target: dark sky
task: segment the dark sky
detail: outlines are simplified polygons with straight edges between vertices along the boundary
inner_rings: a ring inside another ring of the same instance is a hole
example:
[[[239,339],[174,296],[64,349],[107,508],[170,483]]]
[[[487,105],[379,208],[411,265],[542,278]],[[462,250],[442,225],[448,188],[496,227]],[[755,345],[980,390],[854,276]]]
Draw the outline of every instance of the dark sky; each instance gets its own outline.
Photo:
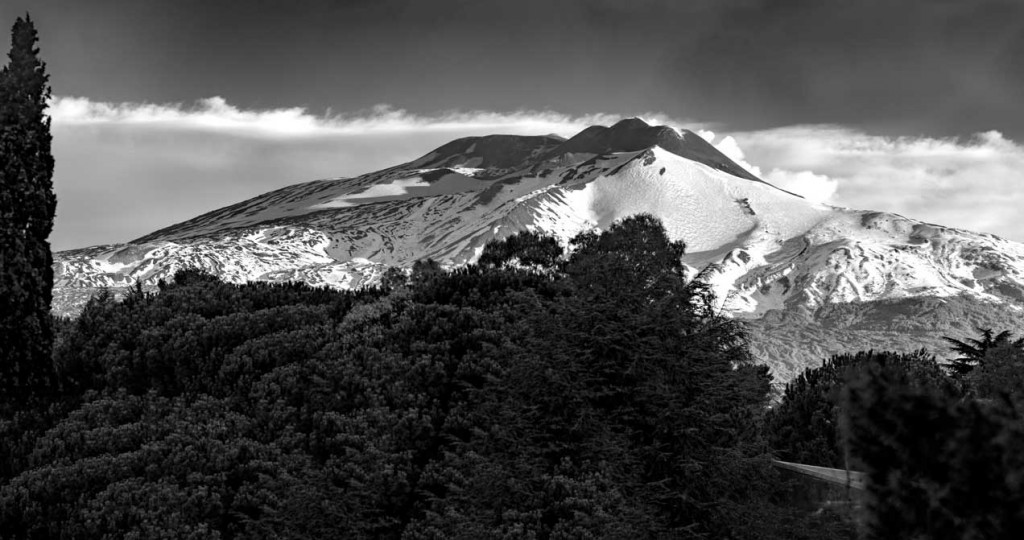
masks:
[[[895,212],[933,222],[1024,239],[1022,174],[1024,147],[1024,0],[0,0],[0,26],[29,10],[37,24],[54,91],[54,182],[60,202],[52,241],[56,249],[126,241],[202,213],[298,181],[368,172],[409,160],[456,137],[499,132],[572,135],[587,124],[638,115],[716,132],[721,147],[732,147],[778,186],[835,204]]]
[[[1019,142],[1024,135],[1024,0],[549,0],[343,1],[305,0],[2,0],[0,19],[6,25],[27,9],[36,19],[55,94],[114,102],[187,103],[216,94],[243,108],[308,107],[313,113],[353,113],[384,102],[422,115],[447,110],[490,110],[549,109],[568,114],[661,112],[672,117],[719,123],[731,130],[747,130],[806,123],[832,123],[888,135],[963,136],[994,129]]]

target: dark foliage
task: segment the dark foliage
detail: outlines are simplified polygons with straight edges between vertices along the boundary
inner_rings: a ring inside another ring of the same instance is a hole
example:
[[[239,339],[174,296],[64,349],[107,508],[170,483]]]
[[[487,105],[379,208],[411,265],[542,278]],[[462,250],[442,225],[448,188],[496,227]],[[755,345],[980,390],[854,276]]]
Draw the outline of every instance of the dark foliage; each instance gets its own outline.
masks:
[[[751,365],[736,325],[715,315],[707,287],[684,279],[678,257],[683,246],[668,241],[658,221],[643,216],[623,221],[602,234],[577,237],[571,257],[559,258],[552,239],[531,235],[487,246],[502,261],[445,271],[429,260],[416,265],[410,276],[393,274],[386,288],[342,293],[298,285],[228,285],[198,271],[181,272],[155,295],[136,290],[122,302],[97,296],[74,323],[65,322],[54,354],[64,398],[62,405],[1,426],[12,438],[0,494],[0,528],[13,537],[553,538],[693,537],[774,538],[829,537],[838,525],[780,506],[761,433],[761,417],[769,389],[766,368]]]
[[[13,27],[9,61],[0,74],[0,414],[9,414],[29,401],[51,397],[53,377],[50,355],[52,332],[49,312],[53,283],[52,256],[47,239],[52,229],[56,203],[52,187],[53,160],[50,149],[51,143],[50,124],[45,112],[50,92],[44,63],[39,59],[38,38],[33,22],[27,18],[18,18]]]
[[[832,357],[822,367],[806,371],[787,386],[781,403],[767,416],[768,437],[777,456],[785,460],[842,468],[847,464],[868,474],[866,532],[870,538],[982,539],[1022,537],[1024,530],[1024,420],[1020,409],[1024,392],[1024,354],[1019,341],[1012,341],[1010,334],[981,329],[981,338],[966,341],[950,340],[963,355],[959,365],[970,369],[944,371],[928,354],[862,353]]]
[[[520,264],[528,266],[534,265],[549,268],[554,266],[563,254],[563,250],[555,238],[537,233],[524,231],[511,236],[499,242],[491,242],[486,245],[478,261],[481,266],[499,267],[514,260]]]
[[[1019,407],[1024,407],[1024,352],[1018,340],[988,349],[977,367],[973,369],[965,379],[965,383],[972,396],[981,399],[1010,401]]]
[[[834,356],[825,360],[820,367],[806,370],[786,385],[782,400],[767,415],[766,426],[769,443],[778,458],[787,461],[836,468],[857,467],[856,455],[851,464],[840,426],[846,412],[842,409],[841,393],[851,378],[866,370],[875,370],[904,374],[915,385],[940,395],[954,397],[959,395],[958,385],[948,378],[933,356],[923,350],[909,354],[868,351]]]
[[[876,538],[976,539],[1024,537],[1024,421],[1020,410],[1005,400],[962,400],[936,392],[914,380],[913,374],[873,367],[858,374],[846,391],[852,449],[859,455],[869,476],[869,534]]]
[[[989,350],[1004,346],[1011,346],[1019,349],[1024,348],[1024,339],[1012,340],[1012,333],[1007,330],[996,333],[992,328],[977,328],[981,335],[980,339],[972,338],[961,340],[950,337],[943,337],[945,341],[951,345],[951,350],[961,355],[950,362],[950,368],[955,375],[962,377],[968,374],[977,367],[984,364],[986,355]]]

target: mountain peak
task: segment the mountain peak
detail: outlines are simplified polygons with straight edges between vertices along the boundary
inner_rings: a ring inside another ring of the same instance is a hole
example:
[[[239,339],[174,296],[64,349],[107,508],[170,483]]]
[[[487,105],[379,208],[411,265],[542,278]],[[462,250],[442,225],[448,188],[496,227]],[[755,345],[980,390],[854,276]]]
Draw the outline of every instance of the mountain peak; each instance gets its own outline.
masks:
[[[355,177],[309,182],[285,187],[157,231],[129,245],[100,246],[55,254],[54,309],[59,313],[73,313],[100,287],[126,290],[139,280],[150,287],[185,267],[200,267],[230,281],[297,281],[340,288],[354,288],[379,282],[389,266],[407,267],[425,258],[456,266],[476,259],[488,243],[522,230],[546,232],[566,243],[581,231],[609,227],[618,219],[644,212],[659,218],[673,240],[685,240],[688,249],[682,261],[701,276],[721,300],[722,312],[749,320],[758,352],[772,358],[782,380],[794,376],[797,369],[846,347],[892,344],[889,334],[873,330],[878,319],[913,326],[915,335],[930,335],[939,347],[953,325],[982,324],[1024,308],[1024,246],[988,236],[934,226],[890,214],[850,210],[815,204],[758,180],[695,133],[630,117],[609,126],[591,126],[572,137],[496,135],[455,140],[412,162]],[[812,328],[828,339],[807,339],[807,321],[820,316],[829,322]],[[1002,302],[998,317],[984,310]],[[958,306],[973,305],[977,315]],[[950,308],[934,307],[948,299]]]
[[[626,118],[619,121],[613,125],[608,129],[625,131],[648,128],[653,127],[640,117],[632,117],[630,118]]]
[[[764,182],[730,159],[701,137],[688,130],[662,125],[653,125],[638,117],[624,118],[610,126],[595,125],[586,128],[568,140],[556,135],[537,136],[495,135],[461,138],[450,142],[406,165],[419,168],[469,167],[488,170],[475,175],[479,178],[494,178],[572,154],[602,155],[627,152],[637,152],[657,146],[669,152],[741,178],[759,182]]]
[[[624,152],[634,152],[658,146],[669,152],[745,179],[764,182],[730,159],[701,137],[688,130],[680,130],[664,125],[651,125],[642,119],[634,117],[621,120],[610,127],[592,125],[545,154],[544,158],[549,159],[570,153],[606,154]]]

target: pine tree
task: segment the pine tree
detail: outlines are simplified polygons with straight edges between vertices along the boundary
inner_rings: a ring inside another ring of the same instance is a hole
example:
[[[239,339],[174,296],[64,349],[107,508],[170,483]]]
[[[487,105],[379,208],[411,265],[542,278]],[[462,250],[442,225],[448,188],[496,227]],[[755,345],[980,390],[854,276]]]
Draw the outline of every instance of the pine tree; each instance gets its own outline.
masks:
[[[962,356],[952,360],[949,365],[952,372],[959,376],[968,375],[974,368],[984,364],[985,357],[988,351],[1006,345],[1011,345],[1018,348],[1024,347],[1024,340],[1011,341],[1012,335],[1010,331],[1005,330],[996,334],[992,328],[977,328],[981,335],[981,339],[969,338],[963,341],[944,335],[943,339],[951,345],[950,349]]]
[[[51,152],[50,120],[45,113],[50,93],[45,65],[39,58],[38,35],[32,20],[28,16],[17,19],[13,27],[9,61],[0,74],[0,405],[18,404],[30,396],[45,394],[54,381],[51,356],[52,326],[49,313],[53,282],[52,255],[47,239],[52,229],[56,203],[52,187],[53,159]]]

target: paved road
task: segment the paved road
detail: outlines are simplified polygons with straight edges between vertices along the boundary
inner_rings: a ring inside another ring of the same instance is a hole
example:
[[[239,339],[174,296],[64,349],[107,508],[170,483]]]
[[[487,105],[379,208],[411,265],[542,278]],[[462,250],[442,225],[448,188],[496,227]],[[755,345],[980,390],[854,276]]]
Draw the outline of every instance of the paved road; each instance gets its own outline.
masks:
[[[865,480],[864,473],[855,471],[849,471],[842,469],[837,469],[773,460],[773,464],[777,467],[813,477],[827,482],[856,489],[865,489]]]

